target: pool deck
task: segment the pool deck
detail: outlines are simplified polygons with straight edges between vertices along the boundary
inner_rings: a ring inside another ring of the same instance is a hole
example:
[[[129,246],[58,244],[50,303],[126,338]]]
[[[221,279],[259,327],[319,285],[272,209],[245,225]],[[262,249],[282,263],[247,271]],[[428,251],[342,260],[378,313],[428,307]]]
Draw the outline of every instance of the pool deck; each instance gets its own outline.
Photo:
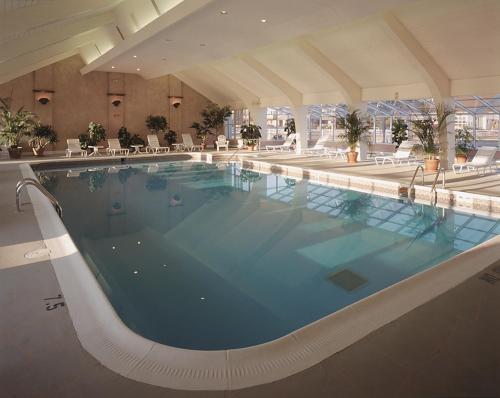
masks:
[[[0,397],[226,397],[334,397],[495,397],[500,396],[500,360],[498,303],[500,299],[500,260],[481,273],[369,335],[351,346],[303,372],[273,383],[236,391],[206,392],[175,391],[139,383],[118,375],[101,365],[81,347],[66,306],[59,306],[49,312],[46,307],[62,301],[45,299],[55,297],[62,292],[48,257],[26,258],[25,253],[45,247],[31,205],[25,205],[22,214],[15,211],[14,184],[22,177],[17,163],[0,162],[0,208],[2,212],[0,259]],[[267,162],[312,168],[324,168],[332,171],[365,176],[370,175],[381,179],[405,181],[411,177],[413,167],[371,166],[364,164],[349,166],[342,162],[282,154],[253,157]],[[499,178],[497,174],[483,177],[449,179],[448,185],[463,191],[500,196]]]

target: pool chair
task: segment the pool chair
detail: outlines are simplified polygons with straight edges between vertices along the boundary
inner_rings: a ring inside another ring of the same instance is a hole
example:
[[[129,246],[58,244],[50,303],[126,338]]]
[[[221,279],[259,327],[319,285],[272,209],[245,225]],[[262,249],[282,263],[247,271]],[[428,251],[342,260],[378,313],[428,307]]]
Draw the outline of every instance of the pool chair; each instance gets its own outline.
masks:
[[[334,149],[325,148],[324,152],[321,155],[321,157],[328,157],[334,159],[338,159],[340,156],[340,159],[344,160],[348,159],[346,153],[348,152],[348,148],[346,147],[338,147]]]
[[[155,134],[149,134],[151,135],[147,135],[148,145],[146,149],[147,152],[151,151],[155,154],[163,152],[165,153],[170,151],[170,147],[164,147],[160,146],[158,138]]]
[[[304,154],[324,154],[327,150],[328,148],[324,146],[331,140],[331,135],[327,134],[327,135],[320,137],[312,148],[308,148],[303,151]]]
[[[226,151],[230,150],[229,149],[229,139],[228,141],[225,135],[218,135],[217,139],[215,142],[217,150],[218,152],[220,148],[226,148]]]
[[[463,164],[453,164],[452,169],[453,167],[454,174],[465,172],[476,171],[479,173],[480,168],[484,170],[484,175],[486,172],[486,168],[489,168],[492,173],[494,166],[496,170],[495,156],[497,151],[497,147],[482,146],[478,148],[477,152],[471,161]]]
[[[80,153],[80,155],[85,157],[87,156],[87,152],[86,148],[85,150],[81,148],[80,140],[78,139],[67,139],[67,142],[66,157],[70,157],[75,153]]]
[[[118,138],[114,138],[112,139],[108,139],[108,148],[106,148],[107,155],[111,155],[116,156],[117,153],[121,155],[129,156],[129,149],[125,148],[122,148]]]
[[[190,151],[193,151],[197,149],[200,151],[201,151],[202,147],[201,145],[195,145],[190,134],[182,134],[183,143],[186,148]]]
[[[409,166],[410,161],[414,159],[412,152],[415,143],[410,141],[403,141],[398,148],[394,155],[386,156],[377,156],[374,158],[376,165],[380,164],[384,165],[386,161],[391,162],[393,166],[401,165],[403,162],[407,162]]]
[[[266,145],[266,150],[269,151],[290,151],[296,137],[296,134],[290,134],[286,139],[286,140],[283,144],[279,145]]]

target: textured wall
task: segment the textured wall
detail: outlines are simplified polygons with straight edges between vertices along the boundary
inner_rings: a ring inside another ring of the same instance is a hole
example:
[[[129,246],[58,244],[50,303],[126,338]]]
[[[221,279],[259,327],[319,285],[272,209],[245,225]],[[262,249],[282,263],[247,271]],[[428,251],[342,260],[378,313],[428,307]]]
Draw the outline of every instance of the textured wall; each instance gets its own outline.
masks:
[[[177,132],[179,142],[181,133],[195,134],[189,127],[194,121],[200,121],[200,112],[209,102],[206,98],[171,75],[147,81],[135,74],[95,72],[82,76],[79,70],[84,65],[79,56],[74,56],[13,80],[0,86],[0,97],[14,96],[14,107],[23,106],[39,115],[41,122],[53,125],[58,134],[59,142],[49,150],[63,150],[66,145],[66,138],[75,138],[80,134],[85,132],[90,121],[99,122],[106,128],[108,137],[116,137],[118,128],[124,124],[131,133],[136,133],[145,138],[147,131],[144,119],[150,114],[160,114],[166,117],[172,129]],[[47,90],[54,91],[51,102],[45,106],[36,102],[33,90]],[[182,104],[177,110],[169,104],[169,95],[184,96]],[[122,104],[118,107],[112,106],[109,94],[124,94]]]

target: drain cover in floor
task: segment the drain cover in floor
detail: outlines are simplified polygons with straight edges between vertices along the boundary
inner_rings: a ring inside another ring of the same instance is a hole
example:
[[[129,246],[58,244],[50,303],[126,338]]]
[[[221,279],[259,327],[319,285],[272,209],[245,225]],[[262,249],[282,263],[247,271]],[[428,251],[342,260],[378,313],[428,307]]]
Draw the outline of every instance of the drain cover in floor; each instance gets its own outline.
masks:
[[[349,270],[343,270],[331,275],[327,278],[336,285],[347,291],[352,291],[363,285],[369,281],[361,276]]]
[[[29,259],[33,259],[38,258],[45,257],[50,255],[50,249],[46,248],[41,248],[39,249],[38,249],[25,253],[25,258]]]

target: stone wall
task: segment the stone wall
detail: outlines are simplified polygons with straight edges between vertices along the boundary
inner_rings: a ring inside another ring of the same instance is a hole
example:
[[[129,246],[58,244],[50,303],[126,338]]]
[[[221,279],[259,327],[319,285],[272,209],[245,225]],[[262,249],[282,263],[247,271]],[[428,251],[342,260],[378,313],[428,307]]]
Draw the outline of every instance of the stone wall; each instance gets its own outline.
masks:
[[[79,56],[74,56],[20,77],[0,86],[0,97],[13,96],[15,110],[21,106],[36,113],[42,123],[51,124],[58,134],[59,142],[47,150],[65,150],[67,138],[76,138],[80,133],[85,133],[89,122],[94,121],[103,124],[107,131],[107,136],[111,138],[117,137],[117,130],[125,125],[132,134],[137,133],[145,139],[147,132],[145,120],[149,114],[165,115],[172,130],[177,131],[179,143],[182,133],[189,133],[194,136],[194,130],[189,128],[194,121],[200,121],[200,112],[209,102],[206,98],[172,75],[150,80],[146,80],[135,74],[100,72],[93,72],[82,76],[79,69],[85,65]],[[35,90],[46,90],[52,98],[48,104],[43,105],[34,99],[39,92]],[[182,104],[177,109],[170,105],[169,95],[183,97]],[[116,107],[112,105],[112,94],[118,94],[123,103]]]

